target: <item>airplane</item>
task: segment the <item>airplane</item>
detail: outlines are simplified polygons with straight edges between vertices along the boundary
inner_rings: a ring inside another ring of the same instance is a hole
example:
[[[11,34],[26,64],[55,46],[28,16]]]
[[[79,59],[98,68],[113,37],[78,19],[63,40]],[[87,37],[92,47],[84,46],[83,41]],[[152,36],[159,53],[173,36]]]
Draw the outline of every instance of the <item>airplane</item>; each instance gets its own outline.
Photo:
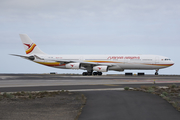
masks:
[[[155,75],[159,75],[158,74],[159,69],[166,68],[171,66],[174,65],[174,62],[168,58],[163,56],[155,55],[49,55],[40,50],[38,46],[30,39],[28,35],[24,34],[19,34],[23,44],[26,54],[27,55],[22,55],[12,54],[10,55],[21,57],[34,62],[37,63],[51,67],[59,68],[64,69],[80,69],[88,71],[82,73],[83,76],[90,75],[102,75],[102,72],[107,72],[111,70],[115,71],[134,70],[155,70]]]

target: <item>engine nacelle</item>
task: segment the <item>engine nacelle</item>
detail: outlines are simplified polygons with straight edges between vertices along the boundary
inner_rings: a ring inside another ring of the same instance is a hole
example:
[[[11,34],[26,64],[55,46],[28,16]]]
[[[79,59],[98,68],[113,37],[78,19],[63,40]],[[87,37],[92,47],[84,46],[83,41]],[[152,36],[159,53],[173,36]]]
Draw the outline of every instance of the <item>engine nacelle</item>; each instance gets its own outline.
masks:
[[[66,68],[71,69],[79,69],[80,67],[80,63],[69,63],[65,65]]]
[[[102,72],[107,72],[108,70],[108,66],[97,66],[93,67],[94,72],[95,71]]]

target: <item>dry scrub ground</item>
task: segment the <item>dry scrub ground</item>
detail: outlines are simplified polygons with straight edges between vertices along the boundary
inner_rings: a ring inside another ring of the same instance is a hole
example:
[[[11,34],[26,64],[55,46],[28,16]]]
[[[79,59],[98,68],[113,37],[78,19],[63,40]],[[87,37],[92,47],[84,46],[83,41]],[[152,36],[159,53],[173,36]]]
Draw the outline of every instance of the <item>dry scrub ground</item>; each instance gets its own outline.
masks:
[[[63,91],[49,92],[24,92],[10,93],[6,93],[0,94],[0,120],[51,120],[77,120],[79,116],[81,113],[82,108],[85,104],[86,100],[85,96],[82,94],[71,92],[66,91],[62,90]]]

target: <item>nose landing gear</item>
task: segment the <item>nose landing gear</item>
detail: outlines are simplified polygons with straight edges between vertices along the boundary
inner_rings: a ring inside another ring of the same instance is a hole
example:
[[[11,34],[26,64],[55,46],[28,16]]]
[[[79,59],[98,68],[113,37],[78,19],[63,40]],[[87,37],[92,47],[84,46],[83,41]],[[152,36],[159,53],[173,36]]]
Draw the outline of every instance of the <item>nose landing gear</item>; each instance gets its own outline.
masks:
[[[159,69],[157,69],[155,73],[155,75],[159,75],[158,74]]]

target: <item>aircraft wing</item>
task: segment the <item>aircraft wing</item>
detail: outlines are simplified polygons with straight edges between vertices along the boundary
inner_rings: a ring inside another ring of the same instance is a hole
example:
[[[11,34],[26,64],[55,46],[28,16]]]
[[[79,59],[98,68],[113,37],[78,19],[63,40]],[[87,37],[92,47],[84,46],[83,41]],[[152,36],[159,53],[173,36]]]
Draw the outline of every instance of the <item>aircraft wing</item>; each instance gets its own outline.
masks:
[[[96,66],[113,66],[113,64],[105,63],[101,63],[87,62],[80,62],[82,67]]]
[[[64,59],[60,60],[52,60],[52,59],[49,61],[53,61],[58,62],[63,64],[66,63],[64,64],[71,63],[80,63],[82,67],[88,67],[101,66],[110,66],[108,67],[113,66],[114,66],[114,64],[108,63],[102,63],[92,62],[88,62],[73,60],[64,60],[66,59],[62,60]]]

